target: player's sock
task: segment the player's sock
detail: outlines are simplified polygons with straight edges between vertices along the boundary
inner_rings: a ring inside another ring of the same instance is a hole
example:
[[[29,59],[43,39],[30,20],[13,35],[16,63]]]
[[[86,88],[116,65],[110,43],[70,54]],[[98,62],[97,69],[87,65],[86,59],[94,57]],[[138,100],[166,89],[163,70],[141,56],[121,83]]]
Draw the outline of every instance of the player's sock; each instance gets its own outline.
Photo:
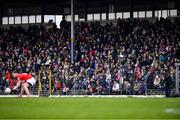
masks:
[[[20,92],[19,96],[17,97],[22,97],[23,93],[24,92]]]
[[[21,94],[19,95],[18,96],[18,97],[22,97],[22,94]]]

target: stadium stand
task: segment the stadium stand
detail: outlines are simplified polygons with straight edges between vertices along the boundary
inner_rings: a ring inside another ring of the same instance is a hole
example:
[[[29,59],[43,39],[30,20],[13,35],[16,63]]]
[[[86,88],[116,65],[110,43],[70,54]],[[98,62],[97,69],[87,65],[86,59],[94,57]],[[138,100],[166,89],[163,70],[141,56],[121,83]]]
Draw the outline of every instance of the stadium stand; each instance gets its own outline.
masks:
[[[165,84],[165,75],[167,74],[171,77],[170,86],[173,90],[175,81],[175,68],[174,64],[180,62],[178,53],[180,45],[180,25],[179,21],[172,21],[162,18],[153,22],[149,22],[148,20],[130,19],[118,19],[116,23],[108,22],[104,25],[99,22],[77,22],[75,25],[75,46],[74,57],[75,61],[73,66],[70,62],[70,23],[62,21],[60,30],[55,26],[47,30],[41,25],[30,25],[26,28],[19,27],[0,28],[0,41],[1,45],[0,54],[0,65],[1,63],[0,71],[1,95],[8,84],[6,80],[8,78],[9,72],[31,72],[35,77],[41,81],[41,89],[45,91],[49,91],[49,81],[51,80],[52,94],[58,94],[62,95],[69,94],[99,95],[118,94],[134,94],[138,95],[151,94],[164,94]],[[13,80],[9,80],[9,85],[12,89],[15,83]],[[38,89],[38,82],[36,88],[33,88],[33,92],[37,93]],[[48,73],[50,70],[52,73],[51,79]],[[42,95],[49,94],[49,93],[46,92]]]
[[[31,87],[31,94],[36,95],[48,96],[55,95],[164,95],[168,96],[177,92],[179,93],[179,79],[180,47],[180,27],[179,10],[180,2],[177,0],[154,0],[150,1],[136,0],[131,0],[127,1],[121,0],[93,0],[89,1],[79,0],[70,1],[54,0],[38,0],[34,1],[30,0],[20,0],[15,2],[12,0],[0,1],[0,95],[5,95],[4,90],[8,87],[13,88],[17,81],[11,77],[11,72],[26,73],[31,73],[37,80],[36,86]],[[74,33],[71,29],[71,20],[74,24]],[[13,92],[9,94],[16,94],[20,92]],[[71,17],[72,12],[75,18]],[[73,5],[74,9],[70,9]],[[73,45],[74,49],[71,49]],[[72,56],[74,57],[72,61]]]

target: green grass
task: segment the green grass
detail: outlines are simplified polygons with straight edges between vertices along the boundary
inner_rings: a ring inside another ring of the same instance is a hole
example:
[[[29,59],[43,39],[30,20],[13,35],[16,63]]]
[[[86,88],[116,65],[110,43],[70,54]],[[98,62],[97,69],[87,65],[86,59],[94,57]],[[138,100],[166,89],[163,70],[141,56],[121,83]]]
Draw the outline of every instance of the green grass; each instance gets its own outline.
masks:
[[[84,119],[82,120],[89,119],[180,119],[180,98],[0,98],[0,119],[6,120],[11,119],[43,119],[49,120],[56,119]],[[165,111],[170,109],[172,109],[168,112]]]

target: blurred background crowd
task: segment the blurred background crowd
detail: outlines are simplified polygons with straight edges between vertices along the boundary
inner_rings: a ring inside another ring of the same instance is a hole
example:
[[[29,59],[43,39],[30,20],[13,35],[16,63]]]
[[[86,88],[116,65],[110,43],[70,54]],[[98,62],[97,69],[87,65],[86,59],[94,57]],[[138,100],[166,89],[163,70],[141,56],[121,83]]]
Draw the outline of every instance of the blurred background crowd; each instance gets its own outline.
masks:
[[[173,88],[175,81],[175,63],[180,62],[180,22],[176,21],[172,22],[169,19],[161,19],[154,22],[149,22],[148,20],[130,19],[122,20],[124,19],[119,19],[114,23],[107,23],[103,25],[99,22],[79,22],[75,23],[74,56],[74,64],[71,64],[70,52],[71,47],[70,32],[70,23],[66,22],[65,20],[61,21],[60,28],[59,30],[55,25],[50,29],[46,29],[41,25],[30,25],[27,29],[20,27],[0,28],[0,95],[7,86],[13,87],[17,81],[10,79],[10,73],[13,72],[23,73],[28,72],[35,76],[38,79],[39,72],[42,71],[40,79],[43,89],[49,89],[49,79],[48,75],[49,69],[52,73],[52,92],[63,91],[58,94],[67,94],[72,91],[85,91],[81,94],[100,94],[104,95],[109,94],[144,94],[147,89],[164,89],[165,85],[165,76],[169,74],[169,87]]]

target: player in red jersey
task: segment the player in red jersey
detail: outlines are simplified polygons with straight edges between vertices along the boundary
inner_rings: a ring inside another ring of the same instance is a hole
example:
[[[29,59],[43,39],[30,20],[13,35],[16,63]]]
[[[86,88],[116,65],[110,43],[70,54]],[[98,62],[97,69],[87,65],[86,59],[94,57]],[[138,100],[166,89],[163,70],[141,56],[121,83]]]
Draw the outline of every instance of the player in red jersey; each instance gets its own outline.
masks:
[[[19,97],[22,97],[24,90],[29,98],[30,94],[28,87],[31,86],[35,85],[36,81],[34,77],[30,74],[26,73],[13,73],[12,75],[13,77],[18,79],[18,81],[16,85],[13,89],[14,90],[15,90],[19,87],[20,87],[21,84],[21,91]]]

